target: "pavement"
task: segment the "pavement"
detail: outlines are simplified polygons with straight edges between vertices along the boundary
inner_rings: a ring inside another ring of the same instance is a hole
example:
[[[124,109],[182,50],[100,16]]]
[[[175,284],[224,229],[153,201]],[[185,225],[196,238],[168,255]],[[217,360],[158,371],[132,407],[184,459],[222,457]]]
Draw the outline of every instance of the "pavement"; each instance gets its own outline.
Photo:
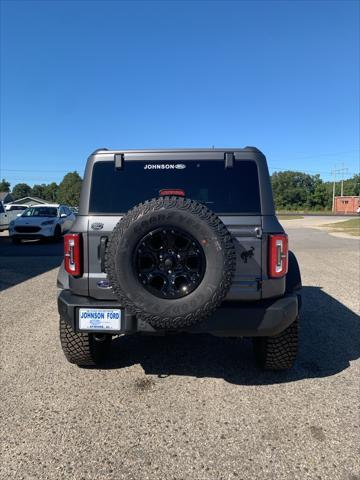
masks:
[[[290,220],[286,220],[286,218],[282,218],[281,222],[287,228],[317,228],[324,229],[328,230],[327,226],[333,224],[334,224],[358,217],[359,216],[343,216],[345,215],[340,216],[318,215],[306,216],[302,218],[294,218]],[[353,238],[349,235],[348,237]]]
[[[0,436],[0,479],[133,480],[208,480],[273,479],[360,480],[359,404],[360,394],[360,371],[359,240],[334,237],[305,220],[282,220],[289,234],[290,246],[297,256],[302,269],[304,306],[301,322],[301,345],[298,362],[292,371],[280,373],[262,372],[255,367],[250,341],[199,336],[161,338],[123,337],[114,339],[112,356],[105,368],[81,369],[66,362],[58,342],[58,319],[56,305],[56,282],[57,266],[61,260],[61,245],[46,245],[45,257],[43,245],[10,245],[7,238],[0,238],[1,365],[0,404],[1,423]]]

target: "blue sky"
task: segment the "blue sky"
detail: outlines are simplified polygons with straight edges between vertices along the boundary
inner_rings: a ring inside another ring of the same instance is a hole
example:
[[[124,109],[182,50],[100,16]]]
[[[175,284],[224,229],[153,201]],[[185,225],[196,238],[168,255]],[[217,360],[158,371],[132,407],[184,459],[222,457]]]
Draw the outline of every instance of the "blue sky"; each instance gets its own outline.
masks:
[[[351,173],[359,171],[359,5],[358,1],[189,1],[136,2],[108,1],[3,1],[1,5],[2,38],[1,47],[1,175],[14,184],[24,181],[30,184],[57,181],[69,170],[78,170],[82,175],[87,155],[97,147],[125,148],[258,146],[267,155],[270,169],[296,169],[320,174],[327,180],[334,165],[344,163]]]

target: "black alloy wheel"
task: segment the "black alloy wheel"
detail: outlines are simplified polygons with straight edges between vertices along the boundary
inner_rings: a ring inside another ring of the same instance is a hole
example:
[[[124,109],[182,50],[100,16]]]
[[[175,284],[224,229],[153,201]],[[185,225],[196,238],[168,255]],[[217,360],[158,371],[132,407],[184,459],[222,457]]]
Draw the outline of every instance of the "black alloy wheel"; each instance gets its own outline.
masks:
[[[139,281],[146,290],[158,297],[166,299],[178,299],[186,296],[195,290],[199,285],[203,279],[206,268],[206,262],[203,249],[199,242],[190,234],[177,228],[169,227],[162,227],[149,232],[140,240],[135,249],[134,254],[134,267]]]

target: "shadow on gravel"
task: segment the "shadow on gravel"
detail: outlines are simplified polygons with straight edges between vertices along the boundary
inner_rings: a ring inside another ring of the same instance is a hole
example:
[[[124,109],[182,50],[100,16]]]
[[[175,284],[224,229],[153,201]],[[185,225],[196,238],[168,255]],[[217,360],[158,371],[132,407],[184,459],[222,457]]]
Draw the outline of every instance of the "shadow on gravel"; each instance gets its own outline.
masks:
[[[360,358],[360,319],[356,314],[332,297],[323,292],[320,287],[303,287],[303,308],[301,320],[300,350],[298,360],[294,368],[287,372],[264,372],[256,367],[252,352],[252,345],[249,339],[220,338],[204,335],[178,335],[162,337],[129,336],[114,338],[112,356],[104,368],[120,368],[140,363],[146,374],[156,375],[163,377],[174,375],[221,378],[233,384],[250,385],[262,385],[295,381],[307,378],[319,378],[333,375],[349,367],[350,361]]]
[[[63,256],[63,241],[54,243],[50,242],[30,241],[26,241],[18,245],[13,244],[8,237],[0,237],[0,291],[6,289],[57,267],[61,264]]]

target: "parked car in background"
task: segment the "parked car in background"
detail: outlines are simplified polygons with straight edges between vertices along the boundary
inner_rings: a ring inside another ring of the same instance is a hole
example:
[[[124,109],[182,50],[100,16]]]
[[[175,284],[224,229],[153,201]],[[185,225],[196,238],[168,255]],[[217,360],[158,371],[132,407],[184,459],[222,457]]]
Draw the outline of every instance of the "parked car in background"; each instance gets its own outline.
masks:
[[[79,210],[78,207],[69,207],[72,212],[76,215],[77,215]]]
[[[12,239],[14,243],[18,243],[25,239],[60,239],[63,234],[69,231],[76,217],[67,205],[51,204],[30,206],[14,220],[9,223],[9,235]]]
[[[20,211],[24,211],[25,210],[30,206],[26,204],[8,204],[6,205],[5,206],[5,210],[8,212],[17,211],[15,212],[20,213]]]
[[[20,205],[4,204],[2,201],[0,204],[0,231],[3,231],[7,230],[11,221],[17,218],[18,214],[25,210],[29,206],[27,205]]]
[[[6,230],[8,227],[8,216],[3,203],[1,200],[0,205],[0,232]]]

